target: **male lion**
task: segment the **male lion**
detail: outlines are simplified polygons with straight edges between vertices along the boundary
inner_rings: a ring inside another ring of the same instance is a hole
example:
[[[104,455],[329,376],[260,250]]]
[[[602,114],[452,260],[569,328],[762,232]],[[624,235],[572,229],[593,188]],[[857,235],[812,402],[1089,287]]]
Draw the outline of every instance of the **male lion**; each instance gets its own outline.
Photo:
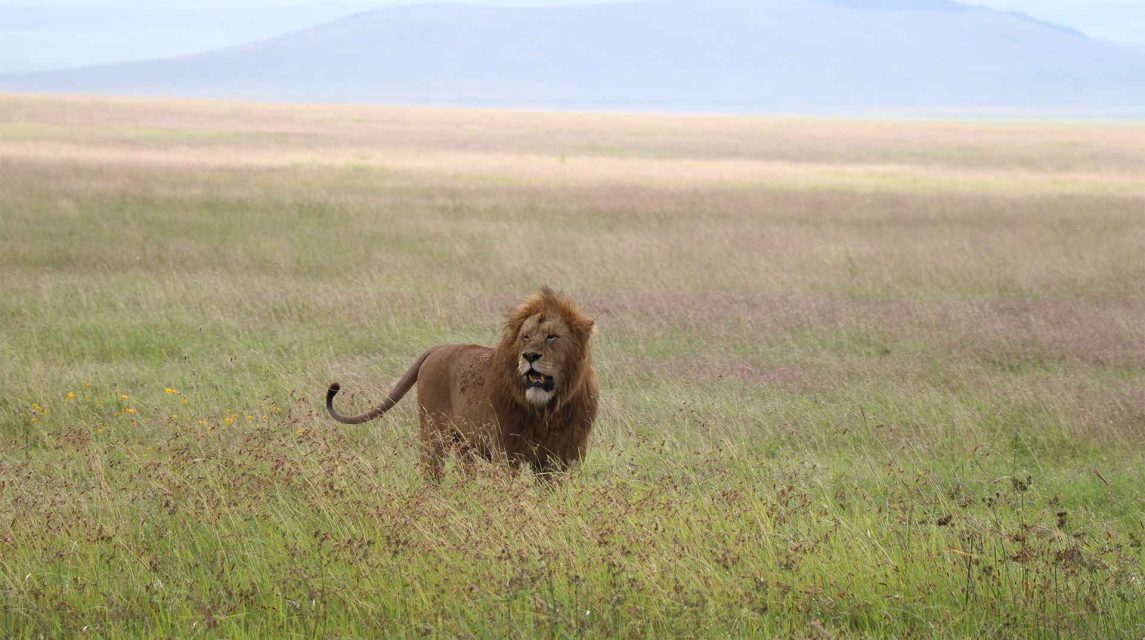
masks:
[[[545,287],[509,312],[500,343],[495,348],[460,344],[434,346],[423,353],[376,409],[352,418],[338,414],[332,402],[341,385],[330,384],[325,402],[331,417],[345,424],[359,424],[379,417],[394,406],[417,382],[422,465],[431,478],[440,480],[447,451],[452,445],[491,460],[508,462],[513,468],[527,462],[535,472],[545,474],[566,469],[584,455],[597,410],[598,384],[592,363],[590,341],[595,323],[578,309],[570,298]]]

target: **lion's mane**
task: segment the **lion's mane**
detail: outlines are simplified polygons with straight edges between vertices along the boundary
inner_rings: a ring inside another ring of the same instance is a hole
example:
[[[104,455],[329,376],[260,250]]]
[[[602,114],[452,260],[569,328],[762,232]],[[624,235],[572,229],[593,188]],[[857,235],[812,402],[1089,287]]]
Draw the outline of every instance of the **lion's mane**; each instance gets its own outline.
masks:
[[[501,340],[495,348],[490,369],[492,380],[492,402],[501,424],[503,444],[511,460],[527,461],[538,470],[564,466],[583,457],[597,411],[598,389],[589,340],[594,330],[594,322],[580,311],[569,297],[545,287],[512,310],[506,320]],[[566,369],[560,377],[556,397],[551,405],[538,408],[527,402],[517,369],[518,335],[524,322],[536,314],[559,316],[574,334],[573,339],[561,341]]]

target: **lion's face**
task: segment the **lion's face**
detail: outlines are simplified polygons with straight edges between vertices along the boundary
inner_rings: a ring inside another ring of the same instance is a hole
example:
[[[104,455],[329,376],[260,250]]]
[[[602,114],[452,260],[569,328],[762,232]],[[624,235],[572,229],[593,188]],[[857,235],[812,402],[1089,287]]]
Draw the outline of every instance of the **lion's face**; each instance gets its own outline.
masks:
[[[501,341],[495,351],[495,367],[500,377],[499,388],[518,403],[539,409],[562,404],[577,397],[582,389],[586,371],[591,371],[591,355],[590,340],[595,328],[593,320],[582,313],[568,297],[543,286],[540,292],[526,299],[509,312]]]
[[[557,314],[537,313],[527,318],[522,324],[518,334],[517,368],[526,401],[538,407],[546,405],[568,385],[583,355],[585,337],[572,330],[567,322]]]

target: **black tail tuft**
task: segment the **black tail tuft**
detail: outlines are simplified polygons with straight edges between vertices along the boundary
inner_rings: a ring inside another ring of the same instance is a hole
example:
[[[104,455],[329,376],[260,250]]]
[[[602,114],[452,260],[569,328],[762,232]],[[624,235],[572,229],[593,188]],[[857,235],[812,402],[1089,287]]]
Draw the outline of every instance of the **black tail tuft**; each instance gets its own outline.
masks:
[[[337,395],[341,388],[339,383],[335,382],[329,386],[326,396],[326,407],[331,416],[336,418],[338,417],[333,407],[333,401],[335,396]]]

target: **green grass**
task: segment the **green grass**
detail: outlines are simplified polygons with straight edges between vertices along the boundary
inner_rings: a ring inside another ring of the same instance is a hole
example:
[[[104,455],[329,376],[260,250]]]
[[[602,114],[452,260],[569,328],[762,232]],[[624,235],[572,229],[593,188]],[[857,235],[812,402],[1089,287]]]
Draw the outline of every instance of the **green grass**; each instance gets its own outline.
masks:
[[[0,637],[853,637],[1143,637],[1145,630],[1145,167],[1144,127],[655,117],[181,103],[0,96],[0,626]],[[446,342],[493,343],[508,306],[544,283],[568,290],[595,319],[602,406],[588,458],[553,488],[485,465],[430,485],[417,473],[414,396],[381,420],[355,428],[331,423],[320,406],[326,383],[338,378],[354,408],[373,404],[426,346]]]

